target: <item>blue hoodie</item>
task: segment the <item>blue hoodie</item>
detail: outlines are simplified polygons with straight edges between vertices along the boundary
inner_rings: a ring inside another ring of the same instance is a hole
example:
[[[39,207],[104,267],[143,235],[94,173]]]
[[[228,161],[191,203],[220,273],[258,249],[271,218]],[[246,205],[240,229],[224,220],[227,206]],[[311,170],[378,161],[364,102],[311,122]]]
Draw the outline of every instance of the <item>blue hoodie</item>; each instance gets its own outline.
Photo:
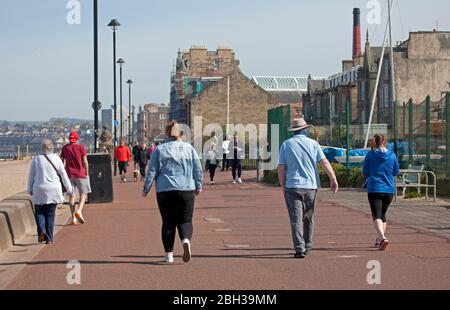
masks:
[[[395,194],[395,182],[394,177],[399,175],[399,164],[396,155],[392,151],[384,149],[377,149],[369,152],[366,157],[363,164],[363,175],[368,177],[368,193],[382,193]]]

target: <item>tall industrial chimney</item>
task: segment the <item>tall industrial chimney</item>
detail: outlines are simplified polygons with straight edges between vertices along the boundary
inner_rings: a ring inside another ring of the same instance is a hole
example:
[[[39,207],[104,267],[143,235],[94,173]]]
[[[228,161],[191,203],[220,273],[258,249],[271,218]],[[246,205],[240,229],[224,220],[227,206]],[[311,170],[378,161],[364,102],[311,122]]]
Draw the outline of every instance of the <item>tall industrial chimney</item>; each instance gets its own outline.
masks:
[[[353,13],[354,22],[353,25],[353,57],[360,56],[361,54],[361,32],[360,13],[360,9],[358,8],[354,8]]]

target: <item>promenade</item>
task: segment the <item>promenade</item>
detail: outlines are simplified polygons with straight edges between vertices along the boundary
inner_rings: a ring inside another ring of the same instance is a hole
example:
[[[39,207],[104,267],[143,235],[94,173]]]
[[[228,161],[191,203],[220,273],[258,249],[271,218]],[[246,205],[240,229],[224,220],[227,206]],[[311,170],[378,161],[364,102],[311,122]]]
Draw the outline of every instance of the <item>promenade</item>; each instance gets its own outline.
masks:
[[[0,201],[18,192],[25,191],[27,186],[28,174],[31,160],[24,160],[20,161],[0,161]]]
[[[163,251],[160,236],[161,222],[153,188],[148,198],[141,198],[142,183],[114,183],[115,204],[88,205],[84,211],[87,224],[75,227],[62,225],[68,221],[68,205],[58,211],[58,231],[53,245],[46,246],[36,245],[33,236],[26,242],[0,257],[0,288],[13,289],[127,289],[167,289],[171,290],[206,289],[220,290],[233,289],[301,290],[306,289],[448,289],[450,285],[450,248],[448,230],[450,225],[449,204],[442,200],[439,205],[429,205],[411,201],[412,210],[420,210],[420,217],[433,219],[439,217],[440,222],[432,227],[427,223],[428,230],[419,230],[420,226],[410,220],[418,216],[402,207],[392,206],[393,220],[387,231],[391,244],[386,252],[380,252],[371,246],[375,238],[365,194],[345,190],[334,196],[324,189],[320,194],[316,214],[315,250],[304,260],[294,259],[289,221],[280,189],[255,183],[254,173],[245,173],[243,185],[231,185],[229,173],[219,173],[216,186],[206,185],[197,201],[194,219],[194,237],[192,243],[192,261],[185,265],[181,258],[182,249],[178,240],[175,249],[175,263],[170,265],[162,262]],[[67,264],[71,259],[81,262],[81,285],[68,285],[66,279],[68,273]],[[381,286],[367,284],[368,261],[378,260],[381,265]]]

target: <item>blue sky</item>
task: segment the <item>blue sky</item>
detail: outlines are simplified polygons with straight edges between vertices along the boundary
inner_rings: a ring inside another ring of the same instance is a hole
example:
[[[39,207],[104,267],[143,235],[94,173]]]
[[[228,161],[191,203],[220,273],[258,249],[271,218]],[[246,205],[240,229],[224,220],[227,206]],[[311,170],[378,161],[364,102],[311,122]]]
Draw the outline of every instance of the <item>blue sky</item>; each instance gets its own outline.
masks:
[[[248,76],[260,75],[317,76],[327,76],[337,73],[340,68],[340,61],[351,57],[352,31],[352,9],[360,6],[362,13],[363,43],[365,38],[365,30],[369,29],[373,46],[381,44],[384,25],[367,25],[366,18],[368,12],[366,0],[226,0],[99,0],[100,100],[105,107],[113,104],[112,75],[112,31],[106,26],[111,18],[117,18],[122,25],[118,32],[117,56],[125,58],[124,79],[133,78],[133,104],[137,106],[151,102],[164,103],[169,102],[170,74],[178,48],[187,49],[193,45],[205,45],[213,51],[219,44],[232,47],[241,63],[241,69]],[[68,0],[0,0],[0,119],[15,120],[48,120],[51,116],[93,119],[93,112],[90,106],[93,100],[92,0],[79,0],[82,8],[80,25],[69,25],[66,21]],[[407,39],[409,31],[432,30],[439,20],[439,30],[450,30],[450,2],[446,0],[395,0],[393,16],[394,41]],[[386,13],[385,0],[380,0],[384,24]],[[124,101],[128,106],[127,91],[124,87]]]

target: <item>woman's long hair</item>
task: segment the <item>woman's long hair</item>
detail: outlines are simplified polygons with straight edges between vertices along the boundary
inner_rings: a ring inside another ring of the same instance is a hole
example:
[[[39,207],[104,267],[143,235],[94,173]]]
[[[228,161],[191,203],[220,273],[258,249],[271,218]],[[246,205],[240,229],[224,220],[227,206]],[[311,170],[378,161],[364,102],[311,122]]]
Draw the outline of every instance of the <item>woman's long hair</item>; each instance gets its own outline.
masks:
[[[371,145],[371,149],[374,150],[379,148],[382,147],[386,148],[387,146],[388,140],[386,136],[382,134],[376,134],[372,139],[370,145]]]

